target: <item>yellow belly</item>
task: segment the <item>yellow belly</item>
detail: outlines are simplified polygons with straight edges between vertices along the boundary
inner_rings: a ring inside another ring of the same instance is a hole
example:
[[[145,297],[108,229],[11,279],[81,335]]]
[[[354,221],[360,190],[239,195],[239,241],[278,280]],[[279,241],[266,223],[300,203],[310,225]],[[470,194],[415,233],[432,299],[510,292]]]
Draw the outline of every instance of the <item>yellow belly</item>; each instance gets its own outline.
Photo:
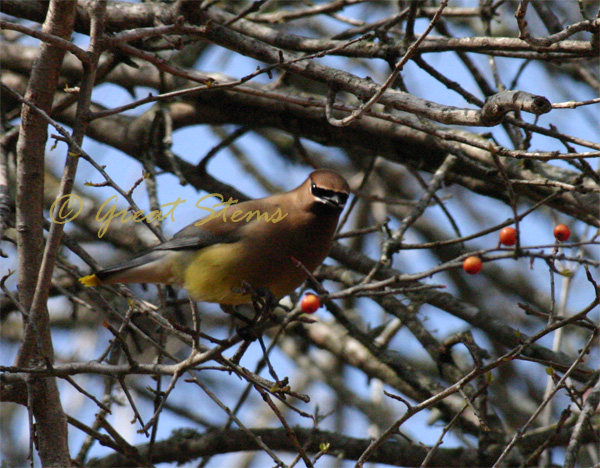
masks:
[[[300,269],[293,267],[290,259],[283,259],[279,262],[266,263],[260,258],[249,258],[241,248],[239,244],[217,244],[203,249],[197,253],[180,253],[180,264],[183,268],[180,276],[184,286],[194,300],[232,305],[251,302],[250,295],[239,292],[244,281],[255,287],[266,287],[278,299],[289,293],[301,284],[304,279],[304,275]],[[192,256],[191,260],[184,256]]]

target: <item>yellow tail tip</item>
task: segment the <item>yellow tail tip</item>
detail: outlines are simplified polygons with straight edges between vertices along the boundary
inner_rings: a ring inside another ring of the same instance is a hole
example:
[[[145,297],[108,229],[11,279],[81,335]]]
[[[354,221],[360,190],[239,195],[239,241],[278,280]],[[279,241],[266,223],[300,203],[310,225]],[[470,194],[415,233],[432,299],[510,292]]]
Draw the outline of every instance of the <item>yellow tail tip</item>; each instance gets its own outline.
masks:
[[[83,284],[84,286],[89,287],[93,287],[98,286],[100,285],[100,281],[98,277],[94,274],[92,274],[79,278],[79,282]]]

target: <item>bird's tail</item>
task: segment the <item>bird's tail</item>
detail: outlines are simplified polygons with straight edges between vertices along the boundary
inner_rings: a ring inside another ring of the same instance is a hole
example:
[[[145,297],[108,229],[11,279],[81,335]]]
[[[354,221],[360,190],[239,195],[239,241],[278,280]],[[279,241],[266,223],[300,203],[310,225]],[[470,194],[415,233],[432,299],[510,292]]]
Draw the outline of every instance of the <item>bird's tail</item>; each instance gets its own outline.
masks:
[[[88,287],[92,287],[99,286],[101,283],[100,279],[98,278],[96,274],[92,274],[79,278],[79,282],[83,284],[84,286]]]
[[[123,264],[113,267],[79,278],[79,282],[88,287],[94,287],[103,284],[128,283],[156,283],[169,284],[177,281],[174,276],[175,272],[173,266],[176,254],[177,253],[169,251],[151,251]]]

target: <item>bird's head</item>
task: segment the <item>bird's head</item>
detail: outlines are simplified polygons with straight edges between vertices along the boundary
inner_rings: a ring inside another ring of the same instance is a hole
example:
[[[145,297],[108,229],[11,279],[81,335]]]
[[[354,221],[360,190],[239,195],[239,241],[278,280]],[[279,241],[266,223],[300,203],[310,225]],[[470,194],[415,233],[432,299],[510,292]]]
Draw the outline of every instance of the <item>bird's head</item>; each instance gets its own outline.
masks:
[[[313,205],[317,206],[324,205],[335,211],[342,211],[348,198],[350,191],[349,185],[344,178],[335,171],[324,169],[320,169],[311,173],[307,181],[310,185],[310,194],[313,200]]]

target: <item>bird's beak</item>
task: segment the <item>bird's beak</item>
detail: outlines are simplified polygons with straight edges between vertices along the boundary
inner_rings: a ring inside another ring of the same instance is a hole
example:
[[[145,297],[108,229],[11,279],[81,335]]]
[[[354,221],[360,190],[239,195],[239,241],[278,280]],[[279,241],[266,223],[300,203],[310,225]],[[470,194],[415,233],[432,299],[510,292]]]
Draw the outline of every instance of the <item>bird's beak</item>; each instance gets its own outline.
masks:
[[[332,207],[336,209],[343,209],[348,198],[348,194],[343,193],[339,192],[327,191],[329,193],[321,193],[316,197],[319,202],[323,203]]]
[[[326,202],[339,209],[343,209],[347,200],[348,196],[348,195],[344,193],[336,192],[332,196],[325,198]]]
[[[338,210],[343,209],[348,198],[349,194],[341,191],[333,190],[319,187],[313,182],[311,186],[311,193],[317,202],[327,205]]]

